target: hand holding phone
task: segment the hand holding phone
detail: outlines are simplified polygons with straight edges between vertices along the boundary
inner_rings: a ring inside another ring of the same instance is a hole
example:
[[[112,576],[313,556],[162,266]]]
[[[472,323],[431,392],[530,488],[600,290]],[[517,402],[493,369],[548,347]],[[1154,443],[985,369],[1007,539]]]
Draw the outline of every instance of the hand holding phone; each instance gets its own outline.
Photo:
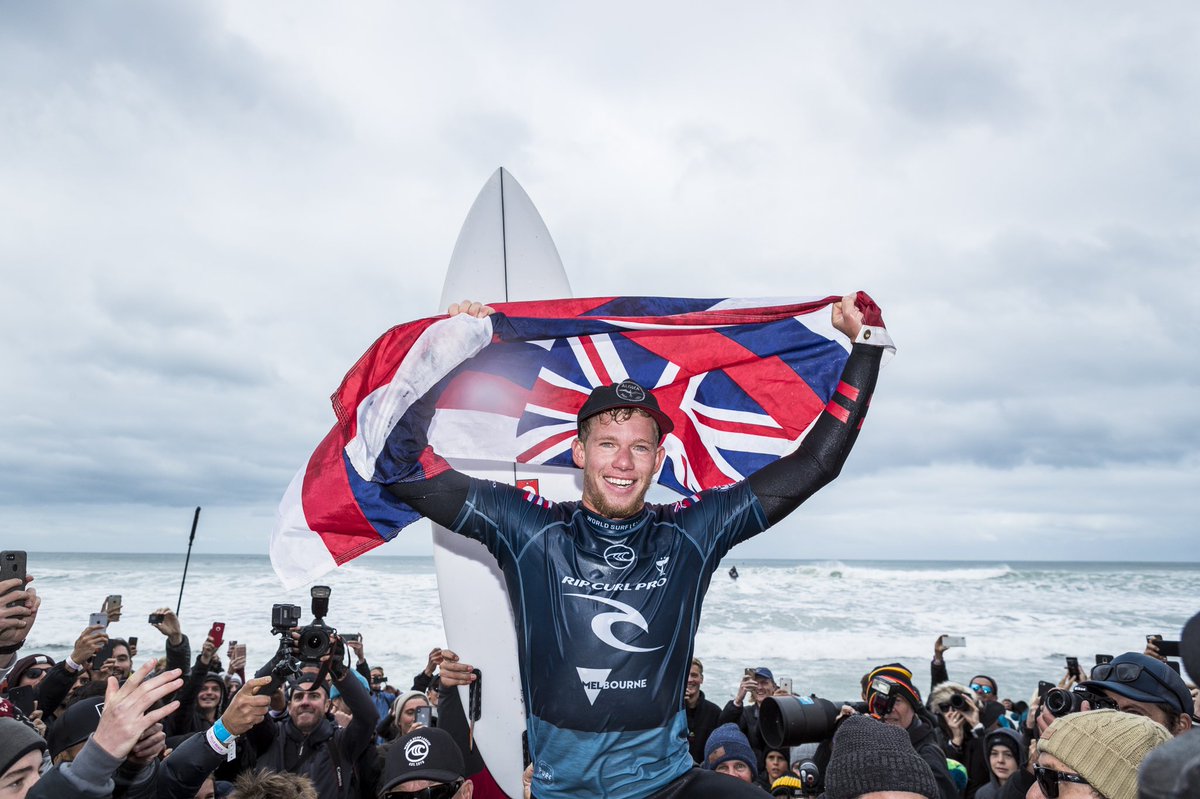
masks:
[[[945,635],[942,639],[942,645],[944,648],[961,647],[966,647],[966,640],[964,636],[957,636]]]
[[[214,649],[219,649],[223,642],[223,638],[225,627],[225,622],[213,622],[207,637],[211,638]]]
[[[1081,681],[1083,678],[1079,665],[1077,657],[1068,656],[1066,659],[1066,666],[1068,674],[1074,681]]]
[[[88,625],[89,627],[98,626],[106,629],[110,621],[107,613],[101,612],[90,614]]]
[[[23,590],[27,573],[27,553],[23,551],[2,551],[0,555],[0,581],[15,579],[21,580],[5,593]],[[11,607],[21,603],[17,602],[8,602],[6,606]]]
[[[432,707],[427,705],[416,709],[414,720],[414,724],[419,724],[427,728],[433,726]]]

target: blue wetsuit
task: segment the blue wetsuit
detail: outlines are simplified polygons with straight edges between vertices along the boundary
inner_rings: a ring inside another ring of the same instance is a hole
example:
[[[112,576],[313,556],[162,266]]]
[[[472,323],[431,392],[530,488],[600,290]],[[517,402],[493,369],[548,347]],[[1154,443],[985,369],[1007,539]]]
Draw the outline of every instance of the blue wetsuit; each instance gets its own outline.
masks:
[[[388,488],[437,523],[482,542],[501,565],[515,614],[534,774],[533,792],[540,799],[596,798],[639,799],[665,788],[692,770],[683,694],[701,607],[712,574],[729,548],[774,524],[838,474],[856,438],[879,370],[881,348],[857,343],[844,368],[841,385],[796,452],[769,464],[745,481],[669,505],[648,505],[634,518],[616,521],[594,514],[577,502],[554,503],[504,484],[474,479],[450,470],[423,482],[394,484]]]

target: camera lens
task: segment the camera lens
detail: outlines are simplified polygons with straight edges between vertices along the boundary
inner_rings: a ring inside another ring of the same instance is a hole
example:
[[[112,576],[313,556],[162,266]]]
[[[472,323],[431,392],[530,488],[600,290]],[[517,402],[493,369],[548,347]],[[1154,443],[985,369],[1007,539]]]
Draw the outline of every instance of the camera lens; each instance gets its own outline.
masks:
[[[1046,692],[1044,703],[1047,710],[1055,717],[1060,717],[1075,712],[1079,709],[1079,704],[1076,696],[1071,692],[1056,688]]]
[[[819,742],[832,736],[838,711],[837,707],[828,700],[816,697],[781,696],[764,698],[759,715],[760,733],[768,746],[776,747]]]
[[[967,707],[967,700],[961,693],[953,693],[951,696],[949,701],[951,708],[958,710],[965,710]]]

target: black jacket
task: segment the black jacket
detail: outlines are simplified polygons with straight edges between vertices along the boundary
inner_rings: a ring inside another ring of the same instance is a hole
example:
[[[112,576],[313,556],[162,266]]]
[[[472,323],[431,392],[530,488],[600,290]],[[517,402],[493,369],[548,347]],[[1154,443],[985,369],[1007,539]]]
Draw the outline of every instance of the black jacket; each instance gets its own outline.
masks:
[[[721,710],[716,704],[706,700],[704,693],[700,691],[696,707],[692,708],[685,706],[685,711],[689,735],[689,748],[694,762],[702,763],[705,744],[710,734],[719,724]]]
[[[353,715],[350,725],[340,729],[328,718],[324,719],[307,735],[298,729],[287,715],[278,719],[268,716],[247,734],[246,741],[257,755],[257,768],[270,771],[295,773],[310,777],[321,799],[348,799],[357,795],[355,768],[364,752],[373,742],[376,711],[366,690],[352,673],[347,671],[342,677],[334,681]]]
[[[939,743],[933,726],[917,715],[907,730],[914,749],[921,758],[930,766],[941,795],[941,799],[959,799],[960,794],[949,772],[946,761],[946,757]]]

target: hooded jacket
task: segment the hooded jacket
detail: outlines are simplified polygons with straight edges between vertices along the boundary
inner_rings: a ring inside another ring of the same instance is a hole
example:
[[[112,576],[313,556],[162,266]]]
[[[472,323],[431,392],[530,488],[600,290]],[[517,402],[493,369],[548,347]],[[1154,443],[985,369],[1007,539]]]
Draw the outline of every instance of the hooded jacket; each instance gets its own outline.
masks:
[[[984,756],[989,759],[991,748],[998,743],[1008,743],[1015,754],[1018,765],[1017,771],[1010,777],[1008,781],[1016,781],[1026,764],[1026,750],[1021,735],[1014,731],[1006,728],[1000,728],[988,734],[985,739]],[[1000,799],[1002,785],[988,767],[989,782],[978,790],[975,795],[975,799]]]
[[[946,757],[938,741],[934,727],[922,717],[923,711],[919,711],[907,731],[914,749],[921,758],[930,766],[941,795],[941,799],[959,799],[960,795],[947,767]]]

